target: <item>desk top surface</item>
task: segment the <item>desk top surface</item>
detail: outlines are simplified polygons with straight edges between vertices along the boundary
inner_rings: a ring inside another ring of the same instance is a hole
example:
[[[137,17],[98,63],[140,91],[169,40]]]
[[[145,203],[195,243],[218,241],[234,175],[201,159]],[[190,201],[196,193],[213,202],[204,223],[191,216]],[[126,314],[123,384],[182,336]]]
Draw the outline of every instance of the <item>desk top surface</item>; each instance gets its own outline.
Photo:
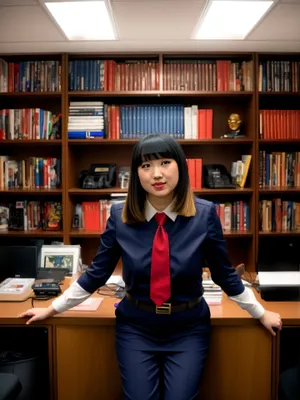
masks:
[[[120,300],[113,297],[99,295],[95,293],[92,297],[102,297],[103,299],[97,311],[67,311],[57,315],[47,321],[47,323],[54,324],[68,324],[113,325],[115,322],[115,309],[114,304]],[[256,321],[245,311],[240,308],[235,302],[229,300],[227,296],[223,294],[222,305],[210,305],[211,315],[213,325],[236,325],[251,324]],[[291,325],[300,325],[300,302],[266,302],[260,298],[260,295],[254,290],[255,295],[266,310],[277,312],[280,314],[284,324]],[[23,302],[0,302],[0,324],[22,324],[27,321],[24,319],[19,319],[18,315],[32,307],[32,300],[29,299]],[[34,300],[34,307],[46,307],[50,305],[53,300],[39,301]],[[63,284],[63,290],[70,286],[68,281]]]

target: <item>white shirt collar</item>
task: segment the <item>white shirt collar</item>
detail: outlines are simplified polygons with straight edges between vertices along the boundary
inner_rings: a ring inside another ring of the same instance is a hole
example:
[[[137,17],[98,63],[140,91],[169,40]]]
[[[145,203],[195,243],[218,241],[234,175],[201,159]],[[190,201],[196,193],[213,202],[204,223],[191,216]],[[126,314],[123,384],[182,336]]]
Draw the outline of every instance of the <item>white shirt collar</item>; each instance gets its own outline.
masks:
[[[145,217],[148,222],[151,220],[158,211],[155,209],[148,200],[146,200],[145,209]],[[163,212],[173,221],[175,221],[177,216],[177,213],[173,211],[172,212],[173,204],[173,200],[166,208],[166,209],[161,212]]]

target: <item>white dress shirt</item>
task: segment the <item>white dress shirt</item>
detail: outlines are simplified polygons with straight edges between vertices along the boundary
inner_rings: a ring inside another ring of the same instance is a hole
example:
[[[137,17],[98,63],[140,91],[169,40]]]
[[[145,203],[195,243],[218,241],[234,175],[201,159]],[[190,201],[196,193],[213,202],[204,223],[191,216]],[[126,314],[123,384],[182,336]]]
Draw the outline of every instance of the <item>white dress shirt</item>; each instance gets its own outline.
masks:
[[[79,304],[88,298],[91,294],[83,289],[77,282],[74,282],[63,294],[52,302],[52,307],[58,312],[62,312],[67,310]],[[247,311],[253,318],[261,318],[265,311],[263,307],[257,300],[252,290],[246,287],[245,288],[244,292],[238,295],[229,297],[231,300],[236,302],[242,309]],[[147,221],[151,220],[157,212],[157,211],[151,204],[147,199],[145,210],[145,217]],[[172,203],[163,211],[171,220],[175,221],[177,216],[176,212],[172,211]]]

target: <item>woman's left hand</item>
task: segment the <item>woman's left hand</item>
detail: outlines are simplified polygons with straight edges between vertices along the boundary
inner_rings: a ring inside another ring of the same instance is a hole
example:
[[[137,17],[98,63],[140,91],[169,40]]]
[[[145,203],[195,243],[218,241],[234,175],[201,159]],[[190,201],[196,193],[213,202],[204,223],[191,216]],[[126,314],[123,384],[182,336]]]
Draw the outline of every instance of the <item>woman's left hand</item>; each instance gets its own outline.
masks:
[[[269,311],[265,310],[264,314],[263,315],[260,319],[260,321],[265,328],[270,331],[270,333],[274,336],[276,336],[276,334],[274,330],[271,328],[276,328],[280,331],[282,328],[282,322],[279,314]]]

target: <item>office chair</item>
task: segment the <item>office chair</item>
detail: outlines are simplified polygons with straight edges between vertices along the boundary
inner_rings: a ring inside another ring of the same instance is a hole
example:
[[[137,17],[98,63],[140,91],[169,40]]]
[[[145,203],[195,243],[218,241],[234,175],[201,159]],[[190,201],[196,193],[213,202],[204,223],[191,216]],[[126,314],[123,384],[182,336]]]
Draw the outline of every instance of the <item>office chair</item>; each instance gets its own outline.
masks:
[[[11,373],[0,373],[0,400],[16,400],[22,389],[22,386],[20,381],[18,377],[15,375]]]

